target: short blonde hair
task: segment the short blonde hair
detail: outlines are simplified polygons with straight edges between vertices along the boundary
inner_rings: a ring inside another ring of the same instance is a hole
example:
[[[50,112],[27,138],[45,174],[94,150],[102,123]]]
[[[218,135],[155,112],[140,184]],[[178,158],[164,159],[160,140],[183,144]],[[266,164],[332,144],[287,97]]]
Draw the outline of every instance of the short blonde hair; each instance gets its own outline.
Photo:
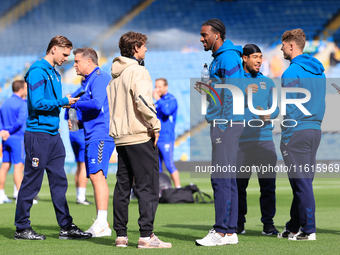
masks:
[[[306,36],[302,29],[298,28],[299,29],[294,29],[286,31],[284,33],[281,38],[281,41],[284,42],[294,41],[298,47],[302,50],[304,49],[306,41]]]

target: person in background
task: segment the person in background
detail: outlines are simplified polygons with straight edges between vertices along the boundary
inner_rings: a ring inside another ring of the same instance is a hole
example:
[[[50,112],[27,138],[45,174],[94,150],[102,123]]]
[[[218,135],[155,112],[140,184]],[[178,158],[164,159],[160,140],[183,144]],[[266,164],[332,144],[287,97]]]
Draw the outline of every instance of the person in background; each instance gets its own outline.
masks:
[[[157,101],[155,104],[158,118],[161,122],[161,127],[160,136],[157,144],[159,151],[159,171],[162,172],[162,162],[164,161],[166,167],[170,173],[171,177],[176,188],[181,188],[179,173],[174,163],[173,158],[173,154],[175,138],[175,129],[177,113],[177,101],[173,95],[168,92],[168,81],[164,78],[156,79],[155,85],[155,89],[153,92],[153,98]]]

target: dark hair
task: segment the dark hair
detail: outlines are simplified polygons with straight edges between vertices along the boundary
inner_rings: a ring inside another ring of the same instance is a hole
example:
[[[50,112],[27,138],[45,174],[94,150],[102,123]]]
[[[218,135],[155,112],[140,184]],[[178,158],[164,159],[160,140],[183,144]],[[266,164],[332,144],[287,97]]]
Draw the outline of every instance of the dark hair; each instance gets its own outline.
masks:
[[[161,81],[163,81],[164,85],[164,86],[168,86],[168,83],[166,79],[164,78],[160,78],[156,79],[156,82],[160,80]]]
[[[83,47],[85,48],[78,48],[73,51],[73,53],[74,55],[79,54],[85,59],[86,59],[90,58],[95,65],[98,65],[98,56],[95,50],[91,48],[87,47]]]
[[[62,47],[66,47],[72,49],[73,47],[72,42],[67,39],[66,37],[59,35],[54,37],[53,37],[50,42],[47,48],[46,54],[48,54],[52,48],[52,47],[57,46]]]
[[[25,81],[23,80],[17,80],[13,82],[12,85],[12,90],[13,92],[17,92],[21,89],[24,88]]]
[[[134,56],[135,52],[135,46],[137,46],[139,48],[146,43],[147,43],[147,36],[140,33],[136,33],[136,32],[131,31],[124,34],[120,37],[119,44],[120,52],[122,56],[129,57]]]
[[[243,48],[243,54],[244,56],[248,56],[254,53],[262,53],[260,49],[257,45],[253,44],[246,44]]]
[[[219,32],[222,40],[223,42],[225,39],[226,29],[222,21],[218,19],[209,19],[209,20],[203,23],[202,26],[211,26],[213,32]]]
[[[298,47],[302,50],[304,49],[305,44],[306,40],[306,36],[302,29],[298,28],[299,29],[294,29],[286,31],[284,33],[281,38],[281,41],[284,42],[294,41]]]

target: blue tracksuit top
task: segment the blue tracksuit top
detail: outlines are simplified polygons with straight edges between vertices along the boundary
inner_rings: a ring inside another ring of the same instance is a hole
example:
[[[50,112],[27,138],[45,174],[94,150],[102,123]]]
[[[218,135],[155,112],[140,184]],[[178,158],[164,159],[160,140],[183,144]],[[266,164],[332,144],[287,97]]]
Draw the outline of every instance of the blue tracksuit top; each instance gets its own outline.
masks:
[[[113,141],[113,138],[109,136],[109,120],[110,122],[109,109],[106,88],[110,81],[111,77],[108,73],[104,72],[97,66],[89,75],[85,75],[85,79],[82,83],[85,93],[72,107],[82,112],[82,122],[85,132],[85,137],[86,143],[95,140],[106,140]]]
[[[275,88],[275,85],[273,81],[265,76],[260,72],[255,75],[248,73],[244,72],[244,76],[249,79],[245,79],[246,87],[250,84],[255,84],[259,85],[257,93],[252,93],[253,99],[253,107],[255,108],[260,107],[264,110],[270,109],[272,107],[273,95],[273,88]],[[274,127],[270,121],[266,121],[262,127],[251,127],[247,124],[249,120],[254,119],[260,119],[258,115],[252,113],[249,108],[245,108],[245,112],[244,119],[246,120],[246,124],[243,132],[238,142],[261,141],[266,141],[273,140],[272,131]],[[279,109],[277,106],[276,109],[271,115],[271,119],[275,119],[279,113]],[[261,123],[254,121],[250,123],[252,126],[261,125]]]
[[[0,130],[7,130],[10,134],[11,138],[12,137],[23,139],[26,126],[26,122],[28,114],[27,109],[27,102],[16,94],[12,94],[12,96],[3,102],[0,108]]]
[[[224,83],[234,85],[238,87],[242,90],[243,94],[245,94],[245,90],[244,86],[240,83],[238,78],[242,78],[244,74],[241,61],[241,57],[243,53],[243,50],[241,46],[235,46],[230,40],[226,40],[223,44],[217,51],[212,54],[213,58],[214,58],[209,68],[210,72],[210,79],[213,79],[211,85],[214,89],[215,84],[220,84]],[[209,103],[207,110],[206,118],[207,122],[212,124],[214,119],[223,119],[235,121],[243,121],[243,115],[233,115],[233,99],[232,94],[229,89],[215,89],[220,96],[222,103],[222,107],[217,97],[214,93],[211,94],[215,97],[216,105],[210,96],[206,96]],[[226,129],[229,123],[224,125],[219,125],[220,128],[224,130]],[[227,79],[221,80],[221,78],[235,78],[228,81]]]
[[[292,59],[290,65],[283,74],[281,82],[283,88],[292,87],[298,87],[307,89],[311,94],[310,100],[302,105],[313,115],[309,116],[305,116],[294,104],[287,104],[285,119],[292,119],[298,122],[296,127],[281,127],[282,131],[282,143],[288,143],[294,131],[309,129],[321,130],[321,125],[325,111],[326,80],[323,66],[317,59],[306,54],[302,54]],[[296,98],[305,98],[305,94],[301,93],[287,93],[287,98],[291,99]],[[296,123],[292,121],[286,121],[285,125],[293,125]]]
[[[79,127],[79,131],[73,132],[70,131],[69,134],[70,140],[71,142],[76,141],[84,140],[83,141],[84,144],[85,142],[84,133],[84,129],[81,127]],[[83,86],[80,86],[75,92],[71,94],[71,97],[75,97],[77,95],[82,91],[84,90]],[[82,115],[81,111],[77,110],[76,111],[78,121],[82,123]],[[69,109],[66,109],[65,114],[65,120],[68,120],[69,118],[69,117],[68,113]]]
[[[28,116],[26,124],[27,125],[26,130],[32,132],[44,132],[53,135],[59,134],[58,133],[60,119],[59,118],[60,111],[62,106],[68,105],[69,102],[67,97],[62,98],[62,94],[61,77],[54,67],[49,64],[44,58],[35,62],[26,73],[25,78],[27,85],[28,94],[27,98]]]
[[[167,93],[167,94],[161,97],[155,104],[157,113],[157,117],[161,122],[161,127],[160,136],[158,142],[174,142],[175,140],[175,127],[177,115],[177,107],[178,109],[177,101],[174,96],[169,93]]]

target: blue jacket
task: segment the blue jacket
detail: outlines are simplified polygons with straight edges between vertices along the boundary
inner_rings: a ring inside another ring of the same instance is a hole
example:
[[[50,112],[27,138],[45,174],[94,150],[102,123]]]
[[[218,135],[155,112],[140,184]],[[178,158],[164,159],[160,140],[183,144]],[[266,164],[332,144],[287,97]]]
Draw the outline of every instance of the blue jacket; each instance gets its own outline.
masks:
[[[81,127],[79,127],[79,130],[74,132],[69,132],[70,141],[73,142],[78,141],[82,141],[82,144],[86,143],[85,142],[84,129]],[[83,86],[80,86],[75,92],[71,94],[71,97],[74,97],[84,90]],[[81,111],[77,110],[76,109],[77,117],[78,121],[82,123],[82,115]],[[69,118],[69,114],[68,116],[69,109],[66,109],[65,114],[65,120],[68,120]]]
[[[253,107],[255,108],[260,107],[265,110],[272,108],[273,94],[273,88],[275,88],[275,85],[273,81],[265,76],[259,71],[255,76],[248,73],[244,72],[244,76],[249,79],[245,79],[246,87],[250,84],[257,84],[259,87],[257,93],[252,93],[253,101]],[[249,108],[245,108],[245,113],[244,117],[246,124],[242,134],[238,142],[261,141],[266,141],[273,140],[272,133],[273,127],[272,122],[266,121],[262,127],[251,127],[246,123],[252,119],[260,119],[258,115],[252,113]],[[279,113],[279,109],[277,106],[276,109],[271,115],[271,119],[275,119]],[[261,122],[254,122],[249,123],[253,126],[257,125],[261,125]]]
[[[245,89],[240,83],[238,78],[243,78],[243,70],[241,60],[241,58],[243,51],[241,46],[235,46],[230,40],[226,40],[223,44],[217,51],[212,54],[213,58],[214,58],[209,68],[210,72],[210,79],[212,79],[212,83],[211,86],[215,88],[215,84],[221,84],[223,83],[235,85],[241,89],[244,95],[245,93]],[[222,107],[217,97],[214,93],[211,94],[215,97],[216,105],[210,96],[207,96],[207,100],[209,101],[209,105],[207,109],[206,119],[208,123],[212,123],[214,119],[223,119],[235,121],[243,121],[243,115],[233,115],[233,99],[232,94],[229,89],[224,89],[219,88],[214,90],[219,94],[222,102]],[[222,130],[226,129],[229,123],[225,125],[218,125]],[[227,79],[220,79],[222,78],[229,78]],[[235,79],[228,79],[233,78]]]
[[[62,98],[62,94],[61,77],[54,67],[49,64],[44,58],[35,62],[28,71],[25,76],[25,80],[27,83],[28,97],[27,95],[28,116],[26,124],[27,126],[26,130],[32,132],[45,132],[55,136],[58,132],[60,119],[59,118],[60,111],[62,106],[68,105],[69,102],[67,97]]]
[[[97,66],[89,75],[85,75],[85,79],[82,83],[85,93],[72,107],[82,112],[82,122],[85,132],[85,137],[86,143],[95,140],[106,140],[113,141],[113,138],[109,136],[109,120],[110,122],[109,109],[106,88],[111,79],[111,76],[105,72],[104,72]],[[81,128],[81,124],[79,127]]]
[[[294,104],[287,104],[285,119],[292,119],[298,122],[296,127],[286,127],[282,126],[282,143],[288,143],[294,131],[309,129],[321,130],[321,125],[325,111],[326,80],[324,72],[324,67],[317,59],[306,54],[302,54],[291,60],[291,64],[283,74],[282,77],[282,87],[298,87],[307,89],[311,94],[311,99],[302,105],[313,115],[309,116],[305,116]],[[301,93],[287,93],[287,98],[291,99],[294,98],[305,98],[305,94]],[[284,124],[292,126],[296,123],[292,121],[286,121]]]
[[[157,118],[161,121],[161,125],[160,136],[158,142],[174,142],[175,140],[175,127],[177,115],[177,101],[174,96],[169,93],[167,93],[167,94],[160,98],[155,104],[157,113]]]
[[[28,113],[27,112],[27,102],[16,94],[11,94],[13,95],[2,103],[0,110],[0,130],[7,130],[10,134],[11,137],[16,138],[23,139],[26,126],[26,121]]]

